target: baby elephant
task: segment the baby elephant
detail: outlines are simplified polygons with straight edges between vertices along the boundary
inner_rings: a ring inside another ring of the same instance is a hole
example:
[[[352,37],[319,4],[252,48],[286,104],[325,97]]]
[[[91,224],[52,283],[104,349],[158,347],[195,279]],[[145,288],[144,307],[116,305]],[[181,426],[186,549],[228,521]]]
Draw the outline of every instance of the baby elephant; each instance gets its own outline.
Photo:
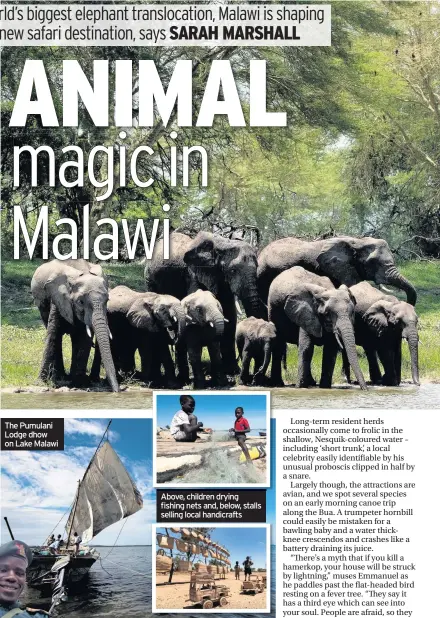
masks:
[[[205,378],[202,363],[202,350],[205,345],[208,349],[211,362],[211,370],[212,384],[218,386],[226,386],[227,382],[224,372],[221,351],[221,340],[224,334],[225,320],[220,303],[210,291],[199,290],[187,296],[181,301],[186,317],[186,325],[184,343],[178,343],[179,375],[184,375],[187,371],[185,365],[187,361],[186,354],[187,351],[194,376],[194,388],[205,388]]]
[[[272,323],[259,318],[249,317],[238,324],[236,332],[236,341],[239,357],[242,361],[242,369],[240,375],[240,383],[243,384],[263,385],[272,355],[272,351],[277,337],[275,325]],[[253,358],[254,362],[254,373],[252,381],[249,374],[250,365]]]

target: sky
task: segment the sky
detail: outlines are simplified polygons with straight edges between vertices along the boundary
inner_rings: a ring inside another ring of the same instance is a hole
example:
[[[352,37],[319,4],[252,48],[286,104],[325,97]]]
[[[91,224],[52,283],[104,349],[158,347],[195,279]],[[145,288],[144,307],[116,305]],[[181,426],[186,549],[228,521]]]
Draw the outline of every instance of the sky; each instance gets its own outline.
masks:
[[[241,566],[247,556],[251,556],[254,568],[266,568],[266,554],[267,550],[266,537],[266,527],[248,527],[244,524],[239,527],[218,527],[209,532],[211,539],[226,548],[230,553],[229,559],[233,567],[238,559]],[[180,534],[175,534],[170,531],[170,535],[180,539]],[[165,533],[165,528],[158,528],[156,531]],[[200,556],[203,562],[204,557]]]
[[[3,517],[7,517],[15,537],[31,545],[42,544],[51,532],[63,534],[68,512],[75,496],[78,482],[82,477],[99,443],[108,423],[108,419],[65,419],[65,451],[1,451],[1,543],[9,542],[10,538]],[[117,545],[142,545],[151,543],[151,523],[155,518],[155,493],[152,487],[152,421],[148,419],[113,419],[108,438],[144,498],[144,508],[122,522],[117,522],[95,537],[92,544],[113,545],[125,521],[124,527],[118,540]]]
[[[214,393],[207,395],[194,395],[196,406],[194,411],[199,421],[203,422],[204,426],[217,430],[228,430],[233,426],[235,419],[235,408],[239,406],[244,407],[244,415],[250,423],[251,429],[266,430],[266,396],[262,394],[224,394]],[[175,413],[180,410],[179,395],[157,394],[157,427],[164,427],[170,424]]]

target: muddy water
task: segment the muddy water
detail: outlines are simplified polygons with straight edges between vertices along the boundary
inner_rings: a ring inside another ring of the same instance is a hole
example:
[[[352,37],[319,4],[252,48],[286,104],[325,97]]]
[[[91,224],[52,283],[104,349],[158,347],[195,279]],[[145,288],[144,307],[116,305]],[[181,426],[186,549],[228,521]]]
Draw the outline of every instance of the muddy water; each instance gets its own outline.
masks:
[[[335,387],[330,390],[285,388],[281,389],[272,389],[272,407],[277,408],[381,408],[440,409],[440,384],[425,384],[419,387],[404,385],[396,388],[386,387],[372,387],[367,391],[361,391],[356,387]],[[121,392],[117,394],[108,392],[88,392],[80,391],[31,393],[27,392],[2,394],[1,408],[6,409],[111,409],[147,409],[152,407],[152,391],[148,389]],[[242,386],[233,390],[243,390]],[[255,391],[259,389],[245,389]]]

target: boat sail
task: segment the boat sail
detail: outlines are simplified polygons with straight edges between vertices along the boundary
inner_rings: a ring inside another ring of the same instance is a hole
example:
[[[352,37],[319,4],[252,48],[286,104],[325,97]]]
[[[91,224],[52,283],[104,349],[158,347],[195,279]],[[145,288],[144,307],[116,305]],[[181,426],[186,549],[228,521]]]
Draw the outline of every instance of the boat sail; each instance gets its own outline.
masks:
[[[46,546],[33,548],[33,561],[28,572],[28,586],[39,588],[51,586],[53,590],[53,607],[66,598],[64,587],[68,582],[79,581],[100,557],[96,550],[85,546],[99,533],[113,524],[139,511],[143,506],[143,499],[125,467],[106,437],[111,423],[110,421],[78,487],[77,493],[65,527],[67,538],[65,549],[61,549],[58,553],[54,553]],[[80,551],[76,552],[73,541],[75,531],[82,539]]]
[[[65,528],[68,536],[68,545],[73,541],[72,536],[73,532],[77,532],[82,538],[83,544],[89,543],[97,534],[109,526],[135,513],[143,507],[143,501],[139,492],[112,446],[108,441],[103,443],[92,460],[79,486],[75,503],[70,514]]]

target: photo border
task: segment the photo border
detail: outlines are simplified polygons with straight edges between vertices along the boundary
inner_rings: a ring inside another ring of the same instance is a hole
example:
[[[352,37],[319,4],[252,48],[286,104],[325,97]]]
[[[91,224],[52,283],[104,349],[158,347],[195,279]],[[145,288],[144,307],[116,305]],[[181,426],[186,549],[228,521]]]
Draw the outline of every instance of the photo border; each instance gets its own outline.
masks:
[[[271,613],[271,524],[258,524],[254,523],[235,525],[222,523],[215,525],[215,528],[237,528],[241,529],[248,528],[266,528],[266,574],[267,578],[266,597],[266,604],[265,609],[223,609],[220,607],[210,610],[196,609],[158,609],[156,606],[156,534],[158,528],[183,527],[187,528],[206,527],[202,525],[177,522],[170,522],[166,525],[155,523],[152,524],[152,605],[152,613],[156,613],[161,614],[165,613],[170,614],[197,614],[220,613],[251,614],[255,615],[262,614]],[[214,526],[205,526],[209,528]]]
[[[271,428],[270,424],[271,414],[271,393],[269,390],[257,391],[241,391],[237,390],[221,391],[191,390],[166,390],[162,391],[153,391],[153,447],[152,451],[153,463],[153,488],[157,489],[168,488],[174,488],[203,489],[207,488],[242,489],[266,489],[270,487],[271,467],[271,451],[270,447],[271,437]],[[157,478],[157,397],[162,395],[173,395],[177,396],[184,395],[199,396],[203,395],[212,396],[251,396],[260,395],[266,397],[266,480],[262,483],[205,483],[201,482],[195,483],[158,483]]]

